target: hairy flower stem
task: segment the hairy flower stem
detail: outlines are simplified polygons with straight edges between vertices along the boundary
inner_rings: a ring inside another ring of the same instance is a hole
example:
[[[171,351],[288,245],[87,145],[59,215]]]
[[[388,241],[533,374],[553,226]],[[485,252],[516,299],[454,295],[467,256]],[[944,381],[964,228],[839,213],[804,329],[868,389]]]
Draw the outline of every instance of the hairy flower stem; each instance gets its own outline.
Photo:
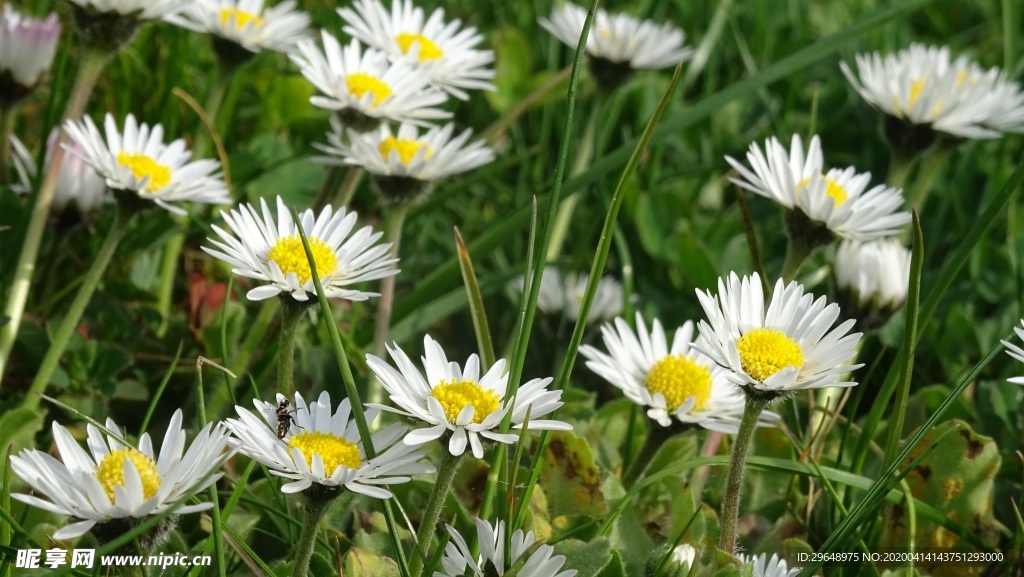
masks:
[[[661,446],[675,434],[676,430],[675,426],[664,427],[654,421],[647,419],[648,432],[639,451],[622,477],[623,487],[628,490],[633,487],[642,475]]]
[[[53,201],[60,168],[65,152],[61,144],[67,141],[67,135],[62,131],[36,197],[15,271],[4,313],[8,320],[0,333],[0,383],[8,364],[9,356],[15,342],[32,282],[43,234]],[[90,48],[81,60],[77,77],[66,108],[64,119],[77,119],[81,114],[111,53]]]
[[[102,277],[108,266],[117,247],[127,230],[130,217],[122,216],[120,208],[115,208],[111,227],[83,280],[67,312],[64,316],[41,363],[22,406],[34,409],[40,403],[40,397],[34,393],[44,392],[64,353]]]
[[[320,524],[328,509],[331,500],[320,497],[315,497],[307,494],[306,498],[305,517],[299,541],[297,545],[295,562],[291,575],[295,577],[305,577],[308,573]]]
[[[787,248],[780,276],[787,283],[795,279],[803,263],[812,251],[807,246],[792,239],[787,242]]]
[[[733,555],[736,549],[736,531],[741,493],[745,470],[746,461],[749,453],[750,443],[761,414],[771,400],[770,396],[748,394],[744,412],[738,431],[735,437],[731,459],[721,517],[721,529],[719,549]]]
[[[441,462],[438,469],[433,491],[429,499],[417,533],[417,544],[423,555],[413,554],[410,565],[410,576],[417,577],[423,571],[425,558],[429,558],[431,546],[431,542],[445,502],[450,492],[456,474],[466,453],[458,456],[451,455],[446,445],[442,450]]]
[[[289,294],[282,297],[281,316],[281,328],[279,340],[278,361],[278,392],[288,398],[294,396],[294,367],[295,343],[299,325],[307,308],[304,303],[295,303]]]
[[[381,295],[376,320],[373,351],[376,356],[384,358],[386,351],[386,344],[389,332],[395,293],[395,283],[396,277],[392,275],[384,278],[382,282]],[[399,254],[403,226],[410,206],[408,202],[404,202],[392,205],[389,216],[385,225],[385,241],[391,243],[391,253],[397,258]],[[368,397],[368,403],[380,403],[383,399],[383,387],[371,387]]]

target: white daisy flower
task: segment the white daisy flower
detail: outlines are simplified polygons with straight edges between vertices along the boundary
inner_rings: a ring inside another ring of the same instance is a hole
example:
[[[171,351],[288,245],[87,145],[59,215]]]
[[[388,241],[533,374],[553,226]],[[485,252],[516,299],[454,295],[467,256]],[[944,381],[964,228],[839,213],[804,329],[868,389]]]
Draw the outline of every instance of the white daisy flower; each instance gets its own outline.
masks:
[[[124,16],[129,16],[141,20],[153,20],[160,19],[185,9],[193,0],[69,0],[75,4],[87,10],[102,13],[114,13]]]
[[[222,474],[209,474],[222,465],[231,452],[227,451],[230,435],[222,425],[207,424],[197,435],[187,451],[183,455],[186,439],[181,427],[183,413],[178,409],[172,416],[158,456],[148,433],[141,435],[137,448],[127,446],[110,435],[104,437],[98,428],[90,424],[87,428],[89,453],[83,450],[67,429],[54,422],[52,428],[53,436],[61,457],[61,462],[40,450],[24,450],[11,458],[12,469],[36,492],[50,500],[24,494],[11,494],[15,499],[47,511],[79,519],[53,534],[53,540],[62,541],[83,535],[96,525],[119,519],[140,518],[161,513],[187,495],[195,494],[215,482]],[[212,508],[212,502],[177,507],[176,514],[196,512]],[[115,432],[121,431],[111,419],[107,419],[105,428]]]
[[[788,568],[785,560],[780,558],[775,553],[769,559],[765,553],[757,556],[749,556],[741,554],[739,557],[742,562],[747,565],[753,564],[752,577],[792,577],[796,575],[800,572],[800,568]]]
[[[361,124],[355,121],[360,116],[378,121],[408,122],[425,126],[432,120],[448,118],[451,114],[437,107],[445,103],[448,95],[430,85],[428,77],[404,62],[390,62],[384,53],[369,47],[363,52],[358,40],[353,39],[349,45],[342,47],[336,38],[322,31],[323,51],[310,39],[298,44],[299,53],[290,56],[302,73],[324,96],[311,96],[310,103],[348,116],[345,128]]]
[[[373,434],[371,439],[377,456],[368,461],[356,422],[350,419],[351,407],[349,399],[343,399],[334,411],[327,391],[320,394],[318,400],[307,405],[299,393],[294,394],[294,404],[286,404],[286,397],[278,393],[276,404],[254,399],[255,413],[236,405],[237,419],[227,419],[226,424],[238,439],[232,441],[240,452],[270,468],[272,474],[292,480],[281,488],[283,493],[296,493],[312,487],[314,483],[326,487],[344,489],[381,499],[391,498],[392,494],[381,486],[409,482],[410,475],[430,473],[434,470],[431,466],[418,462],[426,451],[395,442],[406,432],[405,427],[397,423]],[[367,422],[373,422],[379,411],[370,407],[365,414]],[[280,431],[279,410],[288,415],[287,426]]]
[[[537,305],[540,310],[548,314],[563,314],[567,318],[574,321],[579,318],[590,276],[585,273],[578,274],[574,272],[567,273],[564,277],[558,267],[545,267],[540,286]],[[621,314],[624,303],[624,293],[622,285],[615,279],[609,276],[604,276],[599,280],[594,299],[587,317],[587,323],[609,320]],[[515,278],[508,286],[517,295],[521,294],[523,283],[523,276]]]
[[[891,314],[902,306],[907,296],[911,263],[911,252],[897,239],[885,239],[871,242],[842,241],[837,251],[833,269],[843,309],[857,310],[864,329],[881,326],[871,321],[885,322]]]
[[[73,204],[81,214],[86,215],[99,209],[103,204],[112,200],[104,179],[89,165],[82,160],[83,149],[74,142],[69,142],[68,146],[76,149],[77,154],[65,154],[60,166],[57,183],[52,202],[53,209],[57,211],[65,210]],[[38,173],[34,164],[35,160],[21,141],[11,134],[14,166],[21,182],[20,186],[14,188],[17,193],[25,193],[32,189],[32,183]],[[59,131],[54,129],[47,142],[46,164],[49,164],[59,136]]]
[[[815,134],[805,155],[800,135],[793,135],[789,154],[775,136],[765,141],[764,151],[755,143],[751,143],[747,156],[751,169],[727,155],[726,160],[739,174],[739,178],[729,178],[736,185],[772,200],[790,210],[796,210],[841,237],[856,240],[869,240],[883,236],[896,235],[911,218],[910,212],[898,210],[904,201],[901,190],[889,188],[883,184],[865,191],[870,181],[871,173],[857,173],[855,168],[831,169],[824,173],[820,139]]]
[[[337,11],[345,21],[344,31],[365,44],[386,53],[393,59],[400,59],[412,64],[426,75],[435,86],[462,100],[468,99],[466,89],[496,90],[490,81],[496,74],[489,66],[494,62],[494,51],[477,49],[483,38],[474,27],[461,27],[461,20],[444,22],[444,9],[438,8],[427,17],[422,9],[413,5],[412,0],[393,0],[390,15],[380,0],[356,0],[351,8],[342,8]]]
[[[636,314],[636,332],[620,317],[600,328],[608,355],[587,344],[578,350],[587,359],[586,366],[620,390],[631,401],[647,409],[647,415],[663,427],[671,426],[674,419],[681,423],[697,425],[707,429],[735,435],[744,411],[745,398],[741,390],[726,377],[727,372],[691,346],[695,336],[694,324],[689,320],[676,330],[670,347],[661,324],[656,318],[649,333],[641,313]],[[760,426],[770,426],[780,417],[768,411],[762,413]]]
[[[15,86],[9,86],[7,81],[0,83],[0,100],[10,102],[19,100],[39,84],[43,76],[51,67],[60,37],[61,27],[57,14],[52,12],[45,20],[22,15],[7,2],[0,11],[0,78],[10,76]]]
[[[1007,348],[1007,353],[1013,358],[1023,363],[1024,363],[1024,349],[1017,345],[1005,340],[1000,341]],[[1012,377],[1007,380],[1009,382],[1020,385],[1024,385],[1024,376]],[[1014,327],[1014,330],[1019,339],[1024,340],[1024,330],[1020,327]],[[1020,325],[1024,326],[1024,320],[1023,318]]]
[[[270,283],[251,289],[246,296],[251,300],[262,300],[283,294],[303,302],[317,297],[307,257],[295,222],[281,197],[277,197],[277,218],[276,222],[265,199],[260,200],[261,212],[252,205],[242,205],[238,208],[220,212],[234,234],[213,225],[221,240],[209,239],[216,248],[202,247],[205,252],[233,266],[234,274]],[[399,260],[390,256],[391,243],[375,244],[383,234],[365,226],[354,232],[358,214],[341,208],[337,212],[327,205],[318,216],[310,208],[300,214],[302,230],[306,233],[314,259],[315,267],[327,298],[339,298],[354,301],[362,301],[379,294],[348,288],[357,283],[384,278],[400,272],[394,266]]]
[[[697,296],[707,316],[698,326],[701,338],[691,346],[728,370],[726,375],[729,380],[752,391],[778,392],[832,386],[854,386],[856,382],[838,382],[841,375],[864,365],[842,365],[856,356],[856,347],[862,333],[847,334],[856,321],[848,320],[830,331],[840,312],[838,304],[828,304],[825,296],[816,299],[799,284],[791,281],[786,287],[781,279],[776,283],[766,312],[760,279],[756,273],[741,279],[732,272],[728,279],[718,279],[718,295],[697,290]]]
[[[71,139],[80,146],[82,151],[73,146],[65,145],[69,153],[77,155],[103,176],[111,189],[133,192],[143,199],[150,200],[173,213],[184,215],[187,211],[171,203],[192,202],[215,204],[231,204],[230,194],[218,172],[220,163],[212,159],[191,160],[191,154],[182,138],[167,144],[163,143],[163,127],[158,124],[151,127],[144,123],[139,124],[131,113],[125,119],[123,134],[118,130],[113,116],[108,113],[105,119],[106,141],[91,119],[86,116],[83,121],[68,121],[65,127]]]
[[[988,139],[1000,137],[1003,132],[1024,132],[1024,94],[1018,84],[1009,80],[1006,74],[997,67],[986,70],[962,55],[952,62],[949,48],[914,44],[907,49],[883,56],[878,53],[856,55],[857,75],[845,62],[840,65],[844,74],[861,96],[873,107],[888,115],[913,125],[927,126],[936,131],[967,139]]]
[[[421,360],[426,372],[426,380],[401,348],[388,346],[388,351],[398,370],[376,356],[368,354],[366,359],[377,380],[388,392],[397,409],[385,406],[381,408],[427,423],[429,427],[412,431],[403,439],[406,444],[418,446],[449,434],[449,452],[457,456],[463,454],[468,444],[477,458],[483,458],[482,439],[511,444],[517,440],[518,435],[497,432],[507,412],[511,412],[513,429],[521,429],[529,408],[530,412],[529,430],[571,430],[572,426],[560,421],[538,419],[561,407],[561,390],[547,390],[552,378],[534,379],[519,387],[514,404],[506,396],[508,376],[505,359],[498,360],[482,377],[480,361],[476,354],[471,355],[463,368],[456,362],[449,363],[441,346],[428,335],[424,337],[425,356]]]
[[[297,9],[295,0],[285,0],[273,7],[264,7],[264,0],[193,0],[183,12],[167,17],[169,22],[200,33],[209,33],[237,44],[254,53],[264,49],[280,52],[290,52],[294,50],[296,43],[310,36],[310,15]]]
[[[574,577],[577,573],[576,569],[561,570],[566,560],[565,555],[554,555],[554,548],[549,545],[535,545],[536,541],[533,531],[526,533],[519,529],[512,533],[509,541],[510,549],[506,555],[505,546],[505,525],[503,521],[497,521],[496,529],[487,521],[476,519],[477,541],[480,551],[479,557],[473,554],[472,549],[458,531],[449,525],[445,525],[451,537],[445,548],[445,556],[440,560],[441,571],[435,571],[432,577],[461,577],[468,574],[474,577],[495,576],[499,577],[506,574],[525,555],[529,556],[515,574],[519,577]]]
[[[693,49],[683,47],[685,36],[682,30],[669,24],[637,19],[622,13],[611,14],[599,8],[596,13],[586,45],[586,52],[593,58],[604,60],[614,65],[623,65],[631,69],[655,69],[673,66],[692,57]],[[578,46],[583,30],[587,14],[587,10],[567,1],[554,11],[549,18],[539,20],[540,25],[565,44],[574,49]]]
[[[688,575],[690,569],[697,558],[699,552],[692,545],[686,544],[682,544],[673,548],[670,554],[669,565],[678,569],[674,572],[670,571],[669,575]]]

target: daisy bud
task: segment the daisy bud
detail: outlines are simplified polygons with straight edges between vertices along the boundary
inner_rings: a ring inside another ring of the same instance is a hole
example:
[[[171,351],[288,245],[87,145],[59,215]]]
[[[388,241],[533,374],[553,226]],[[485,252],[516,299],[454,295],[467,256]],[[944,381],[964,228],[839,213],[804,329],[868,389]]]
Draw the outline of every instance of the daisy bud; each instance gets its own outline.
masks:
[[[837,297],[841,309],[847,317],[856,319],[861,330],[871,330],[879,328],[902,306],[907,297],[911,259],[911,253],[896,239],[887,239],[869,242],[844,241],[838,249],[833,267],[838,292]]]
[[[52,13],[43,20],[22,15],[9,4],[4,4],[0,13],[0,105],[9,106],[19,101],[32,92],[52,65],[60,35],[61,27],[56,13]]]

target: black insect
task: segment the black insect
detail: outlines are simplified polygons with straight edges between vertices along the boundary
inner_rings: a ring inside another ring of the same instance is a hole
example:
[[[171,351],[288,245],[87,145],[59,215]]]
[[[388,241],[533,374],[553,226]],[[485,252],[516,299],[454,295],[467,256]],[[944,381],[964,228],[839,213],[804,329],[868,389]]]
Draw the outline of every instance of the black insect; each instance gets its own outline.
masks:
[[[290,411],[288,409],[290,403],[288,399],[283,399],[279,404],[276,410],[276,414],[278,423],[277,434],[277,438],[283,440],[287,434],[292,424],[300,426],[295,423],[292,416],[298,409]]]

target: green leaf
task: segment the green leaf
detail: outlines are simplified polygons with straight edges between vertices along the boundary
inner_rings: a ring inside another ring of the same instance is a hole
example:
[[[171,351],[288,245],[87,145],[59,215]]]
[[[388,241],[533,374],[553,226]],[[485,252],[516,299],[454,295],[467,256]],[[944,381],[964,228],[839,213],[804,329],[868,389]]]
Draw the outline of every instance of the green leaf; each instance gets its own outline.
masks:
[[[364,549],[353,547],[344,558],[344,570],[346,575],[356,575],[364,577],[399,577],[400,573],[397,563],[390,558],[378,556]]]
[[[562,570],[576,569],[578,577],[594,577],[600,574],[609,564],[612,560],[612,554],[610,540],[606,537],[599,537],[589,542],[584,542],[576,539],[561,541],[555,545],[556,552],[567,557]]]
[[[0,414],[0,450],[5,450],[9,445],[13,445],[12,455],[21,450],[35,448],[34,436],[42,429],[46,412],[40,408],[19,407]]]

